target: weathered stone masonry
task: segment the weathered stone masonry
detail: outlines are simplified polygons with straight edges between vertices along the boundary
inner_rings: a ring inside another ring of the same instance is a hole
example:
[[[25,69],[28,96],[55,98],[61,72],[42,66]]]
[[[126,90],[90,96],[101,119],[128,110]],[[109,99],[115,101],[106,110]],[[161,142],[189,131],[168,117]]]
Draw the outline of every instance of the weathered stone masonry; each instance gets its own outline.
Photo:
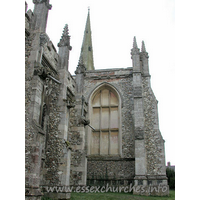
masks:
[[[25,4],[25,195],[27,200],[39,200],[43,195],[56,199],[70,199],[70,193],[64,191],[56,192],[47,192],[46,187],[55,186],[63,187],[71,185],[76,186],[94,185],[103,186],[107,184],[115,186],[125,186],[131,184],[142,186],[146,189],[154,187],[158,188],[160,183],[167,188],[165,192],[147,192],[137,191],[133,193],[148,195],[168,195],[169,191],[166,175],[164,141],[159,129],[157,101],[151,88],[148,60],[149,57],[143,41],[141,51],[137,46],[136,38],[134,36],[133,47],[131,51],[132,67],[124,68],[95,70],[93,58],[90,17],[89,11],[87,18],[79,62],[73,77],[69,71],[69,57],[71,49],[69,32],[67,23],[64,27],[62,35],[58,45],[58,53],[46,32],[48,13],[51,8],[49,0],[32,0],[35,5],[33,12],[27,9],[27,4]],[[93,105],[93,101],[96,97],[100,94],[99,103]],[[99,150],[93,153],[97,145]],[[94,128],[95,123],[100,125]],[[95,114],[95,109],[100,111]],[[109,124],[107,128],[104,124]],[[103,95],[108,94],[107,98]]]
[[[151,174],[154,175],[158,174],[161,175],[165,173],[165,167],[163,166],[164,162],[164,141],[159,130],[158,123],[157,105],[157,101],[149,85],[149,78],[143,78],[142,83],[143,81],[143,87],[144,105],[145,125],[145,144],[147,151],[147,174]]]
[[[61,55],[58,54],[54,46],[45,32],[48,13],[48,10],[52,8],[48,1],[34,1],[35,5],[34,12],[30,10],[26,13],[26,19],[25,23],[26,31],[26,56],[26,77],[26,106],[26,146],[25,150],[26,156],[26,199],[40,199],[44,194],[45,190],[42,190],[47,186],[64,186],[69,185],[70,167],[70,163],[71,159],[70,154],[70,148],[67,141],[68,137],[68,126],[69,116],[67,117],[72,106],[71,96],[74,96],[75,87],[75,83],[73,78],[66,68],[64,70],[60,61]],[[48,195],[57,199],[68,199],[71,194],[63,192],[61,193],[56,193],[47,194]],[[68,44],[64,44],[63,47],[68,54],[71,48],[68,41]],[[68,34],[64,32],[63,35]]]
[[[120,92],[122,100],[122,106],[121,110],[122,120],[122,127],[121,125],[122,133],[122,156],[109,156],[105,157],[93,156],[88,156],[88,165],[87,174],[88,184],[94,184],[98,185],[100,181],[104,183],[119,185],[125,185],[129,184],[133,182],[134,174],[134,145],[133,122],[132,113],[131,115],[130,109],[133,105],[132,74],[132,69],[131,68],[127,69],[118,69],[100,70],[90,71],[86,72],[85,82],[84,83],[85,93],[86,99],[89,99],[90,95],[95,88],[106,83],[113,85]]]

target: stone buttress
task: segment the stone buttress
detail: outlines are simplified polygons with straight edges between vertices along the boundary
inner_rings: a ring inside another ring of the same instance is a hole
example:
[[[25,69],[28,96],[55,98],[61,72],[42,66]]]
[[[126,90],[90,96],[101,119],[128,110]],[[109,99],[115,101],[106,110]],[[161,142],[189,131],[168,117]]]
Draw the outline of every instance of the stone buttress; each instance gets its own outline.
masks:
[[[134,104],[134,123],[135,145],[135,185],[142,186],[145,188],[144,194],[151,195],[169,195],[169,189],[167,183],[165,164],[164,141],[159,130],[158,122],[158,118],[157,101],[155,97],[151,88],[150,82],[150,78],[148,62],[148,54],[145,47],[143,40],[142,43],[141,53],[137,45],[136,38],[134,37],[133,47],[131,51],[133,70],[133,82]],[[160,191],[153,190],[153,192],[148,191],[149,187],[156,187],[158,190],[159,184],[164,185],[166,189],[163,193],[160,189]],[[141,190],[139,194],[142,194]],[[137,190],[135,193],[138,194]]]
[[[48,68],[44,68],[41,63],[42,61],[42,57],[45,46],[50,42],[48,36],[45,34],[47,18],[49,9],[51,9],[51,6],[48,1],[44,1],[41,3],[38,1],[33,1],[35,5],[34,12],[30,11],[26,12],[26,24],[25,28],[26,38],[26,66],[25,71],[25,92],[26,98],[25,107],[26,111],[25,126],[25,153],[26,155],[25,160],[26,164],[25,183],[25,191],[26,199],[40,199],[43,194],[40,187],[41,179],[41,166],[43,166],[45,161],[46,134],[49,108],[49,96],[51,92],[48,86],[51,82],[47,76],[47,72],[53,76],[57,76],[52,70]],[[56,83],[54,87],[57,87]],[[25,11],[28,9],[26,7]]]
[[[75,98],[75,106],[70,116],[70,137],[69,141],[71,145],[72,149],[71,175],[70,184],[76,187],[76,186],[80,185],[84,186],[86,185],[87,169],[87,162],[85,140],[85,130],[86,130],[85,126],[89,124],[89,122],[86,118],[87,108],[87,103],[83,94],[84,86],[84,81],[85,73],[86,69],[83,63],[82,57],[80,55],[80,59],[77,67],[75,72],[76,76],[76,89],[77,87]]]

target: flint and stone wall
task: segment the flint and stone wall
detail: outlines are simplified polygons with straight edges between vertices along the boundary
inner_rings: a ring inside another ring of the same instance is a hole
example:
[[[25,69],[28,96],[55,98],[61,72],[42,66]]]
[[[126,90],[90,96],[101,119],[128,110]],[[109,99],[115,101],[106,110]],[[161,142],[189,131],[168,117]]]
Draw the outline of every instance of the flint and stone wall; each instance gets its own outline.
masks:
[[[87,184],[93,185],[104,184],[108,183],[114,185],[125,185],[133,183],[135,163],[134,152],[134,142],[133,121],[132,112],[131,108],[133,108],[133,97],[132,72],[132,68],[128,68],[126,69],[115,69],[103,70],[87,71],[86,74],[84,84],[84,94],[87,100],[89,100],[91,93],[100,85],[107,83],[115,87],[118,92],[119,92],[121,100],[121,126],[119,127],[121,130],[121,155],[115,156],[100,156],[88,155],[87,168]],[[90,144],[87,143],[87,149]],[[88,139],[85,140],[89,141]]]
[[[114,69],[85,71],[84,66],[79,63],[76,73],[76,79],[69,73],[68,68],[69,52],[71,48],[69,41],[70,37],[67,32],[69,27],[65,26],[65,36],[61,38],[59,45],[60,54],[56,52],[56,49],[45,32],[46,28],[47,15],[42,15],[52,8],[48,1],[36,1],[33,2],[37,4],[35,12],[29,11],[25,13],[25,69],[26,71],[25,78],[25,159],[26,199],[39,200],[43,194],[44,187],[49,186],[88,185],[127,185],[136,183],[139,185],[156,185],[160,184],[167,185],[165,165],[165,158],[164,141],[159,130],[157,102],[150,85],[150,78],[148,70],[148,54],[144,52],[140,54],[136,47],[133,52],[134,67],[123,69]],[[89,129],[88,124],[90,104],[89,100],[93,91],[100,86],[105,84],[112,87],[119,93],[120,103],[120,115],[121,119],[119,129],[120,129],[119,140],[120,147],[119,154],[114,156],[110,155],[90,155],[88,149],[89,149],[90,141],[88,134]],[[44,193],[55,199],[67,199],[71,197],[69,193]],[[41,9],[45,11],[40,17]],[[139,68],[136,71],[135,66]],[[142,171],[142,175],[138,173]]]
[[[69,119],[70,102],[67,95],[68,90],[73,97],[75,90],[75,83],[73,78],[68,71],[64,73],[65,77],[62,76],[63,72],[59,71],[59,56],[54,46],[45,32],[41,32],[40,28],[38,29],[34,29],[35,20],[39,19],[29,10],[25,15],[25,31],[26,35],[25,40],[25,108],[25,171],[25,188],[26,186],[25,194],[27,199],[39,200],[44,194],[57,199],[68,199],[71,195],[68,193],[45,193],[44,187],[48,186],[65,186],[69,184],[71,153],[67,139],[67,126]],[[43,9],[47,9],[45,2],[42,2]]]
[[[26,72],[25,77],[25,89],[26,93],[25,98],[25,186],[26,188],[25,193],[27,196],[32,195],[35,195],[35,200],[36,200],[40,199],[41,195],[42,195],[39,187],[40,181],[40,169],[42,152],[44,141],[42,133],[39,133],[38,129],[34,122],[33,123],[32,114],[32,93],[33,69],[29,69],[31,68],[31,62],[29,61],[29,57],[31,53],[32,49],[32,44],[35,37],[35,34],[30,31],[30,26],[29,26],[31,19],[28,15],[27,13],[26,15],[25,22],[26,32],[25,37],[25,68]]]
[[[164,177],[162,183],[166,183],[166,179],[165,156],[164,145],[164,141],[161,134],[159,130],[158,115],[157,103],[158,103],[150,86],[150,82],[149,77],[143,77],[142,82],[143,87],[144,107],[145,127],[144,135],[145,137],[145,145],[147,157],[147,176],[151,177],[151,175],[159,175]]]

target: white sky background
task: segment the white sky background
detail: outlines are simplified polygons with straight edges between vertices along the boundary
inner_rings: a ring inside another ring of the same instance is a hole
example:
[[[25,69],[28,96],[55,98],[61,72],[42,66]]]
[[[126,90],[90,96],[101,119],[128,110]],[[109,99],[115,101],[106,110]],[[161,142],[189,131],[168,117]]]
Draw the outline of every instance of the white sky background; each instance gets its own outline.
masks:
[[[112,0],[53,0],[49,0],[53,7],[49,12],[47,27],[47,33],[57,49],[57,44],[61,37],[64,26],[67,23],[69,27],[69,33],[71,36],[71,42],[72,50],[70,53],[69,66],[69,70],[73,75],[77,65],[80,53],[88,10],[88,6],[90,6],[90,13],[94,59],[95,69],[116,68],[124,68],[132,66],[130,51],[133,44],[133,37],[136,36],[138,47],[141,48],[141,42],[144,40],[147,52],[149,53],[149,64],[152,88],[157,99],[159,101],[158,106],[160,130],[165,141],[166,158],[166,162],[170,161],[172,165],[176,165],[177,159],[183,159],[181,162],[191,157],[191,155],[183,153],[188,147],[183,141],[188,141],[188,137],[199,132],[196,127],[199,122],[199,117],[195,117],[194,112],[198,109],[195,105],[199,103],[199,95],[193,86],[199,86],[198,82],[197,64],[191,62],[199,56],[195,50],[190,47],[191,43],[195,44],[196,40],[199,36],[197,29],[193,32],[192,22],[191,18],[198,19],[196,15],[199,12],[197,4],[193,4],[193,0],[187,1],[176,1],[176,10],[180,16],[176,14],[176,27],[175,24],[175,0]],[[32,0],[27,0],[28,8],[33,10],[33,5]],[[188,52],[193,52],[193,59],[188,59]],[[184,33],[188,37],[183,37]]]

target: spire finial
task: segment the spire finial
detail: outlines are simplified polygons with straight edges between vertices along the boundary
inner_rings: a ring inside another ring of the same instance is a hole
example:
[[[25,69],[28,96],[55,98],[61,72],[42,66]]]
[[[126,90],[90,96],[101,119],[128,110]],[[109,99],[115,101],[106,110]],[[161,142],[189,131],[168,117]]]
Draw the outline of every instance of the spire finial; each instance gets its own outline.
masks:
[[[134,35],[133,48],[138,48],[136,40],[136,37]]]
[[[134,36],[133,44],[133,48],[131,50],[131,55],[134,55],[139,54],[140,49],[138,48],[136,40],[136,37]]]
[[[66,36],[70,35],[69,34],[68,24],[65,24],[65,26],[63,30],[63,37],[65,35]]]
[[[88,13],[90,13],[90,6],[88,6]]]
[[[141,50],[142,52],[146,52],[146,50],[144,41],[142,41],[142,45]]]

